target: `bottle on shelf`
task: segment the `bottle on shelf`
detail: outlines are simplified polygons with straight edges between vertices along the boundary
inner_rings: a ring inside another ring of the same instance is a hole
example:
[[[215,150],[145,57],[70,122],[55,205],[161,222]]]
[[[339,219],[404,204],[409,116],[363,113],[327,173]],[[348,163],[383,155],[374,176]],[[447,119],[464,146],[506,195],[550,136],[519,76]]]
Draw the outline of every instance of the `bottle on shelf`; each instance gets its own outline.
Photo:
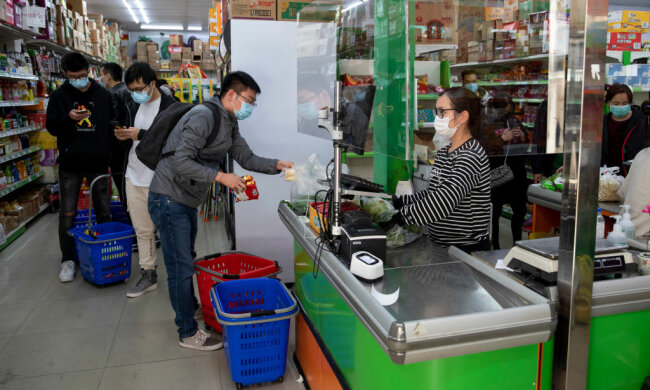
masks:
[[[613,231],[608,235],[607,240],[616,245],[627,245],[627,238],[623,232],[622,227],[620,223],[621,217],[620,215],[616,215],[612,217],[616,219],[616,223],[614,224]]]
[[[601,208],[598,208],[597,213],[596,237],[597,239],[599,238],[604,239],[605,237],[605,220],[602,214],[602,212]]]
[[[5,168],[5,174],[8,186],[9,185],[14,183],[14,178],[10,165],[6,165]]]
[[[627,205],[622,205],[620,206],[624,213],[621,222],[622,230],[626,237],[630,239],[635,239],[635,225],[631,220],[631,216],[629,212],[631,206]]]

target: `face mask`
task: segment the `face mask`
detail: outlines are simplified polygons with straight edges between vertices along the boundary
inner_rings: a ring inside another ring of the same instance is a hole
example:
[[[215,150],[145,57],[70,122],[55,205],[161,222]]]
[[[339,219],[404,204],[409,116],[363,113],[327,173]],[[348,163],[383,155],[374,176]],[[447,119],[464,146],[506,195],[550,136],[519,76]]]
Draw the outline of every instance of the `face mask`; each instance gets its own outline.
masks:
[[[478,90],[478,84],[476,83],[467,83],[469,84],[465,84],[465,88],[471,91],[471,92],[476,93]]]
[[[625,116],[629,113],[631,109],[631,104],[626,104],[628,105],[614,106],[610,106],[610,110],[614,116],[620,118]]]
[[[105,88],[106,88],[106,86],[104,82],[100,79],[99,78],[98,83],[99,85]]]
[[[251,115],[253,111],[253,106],[248,103],[244,101],[243,100],[240,109],[234,111],[235,115],[235,116],[238,120],[242,120],[245,119]]]
[[[444,137],[451,138],[453,137],[458,128],[458,126],[451,128],[449,127],[449,123],[453,118],[442,118],[436,117],[434,123],[434,127],[437,133]]]
[[[151,98],[151,96],[145,91],[135,92],[137,91],[131,91],[131,96],[134,101],[139,104],[143,104],[148,102]]]
[[[302,118],[309,120],[313,120],[317,118],[318,116],[318,112],[316,108],[316,106],[314,102],[308,102],[300,104],[297,107],[297,112],[299,117]]]
[[[86,87],[88,85],[89,81],[88,77],[80,79],[75,79],[69,80],[70,84],[74,87],[78,89],[82,89]]]

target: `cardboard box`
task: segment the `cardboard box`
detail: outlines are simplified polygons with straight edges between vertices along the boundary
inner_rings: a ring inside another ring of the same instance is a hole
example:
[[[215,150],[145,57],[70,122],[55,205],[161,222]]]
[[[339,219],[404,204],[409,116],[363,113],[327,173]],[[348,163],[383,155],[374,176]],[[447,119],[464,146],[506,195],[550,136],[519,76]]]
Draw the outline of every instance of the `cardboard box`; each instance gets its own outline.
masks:
[[[504,0],[504,7],[503,22],[506,23],[516,21],[518,20],[519,6],[519,0]]]
[[[206,59],[204,58],[202,62],[201,69],[206,70],[216,70],[216,63],[214,59]]]
[[[136,60],[138,62],[142,62],[147,63],[148,61],[148,56],[143,56],[137,55]]]
[[[182,53],[176,52],[170,52],[170,60],[175,61],[181,61],[182,57]]]
[[[147,56],[147,51],[148,53],[147,46],[148,42],[147,42],[140,41],[136,43],[136,52],[137,56]]]
[[[146,48],[148,52],[157,52],[158,50],[158,44],[154,42],[147,42]]]
[[[504,7],[485,7],[485,20],[488,21],[498,20],[502,20],[504,16]]]
[[[197,52],[193,51],[192,54],[192,61],[199,61],[199,62],[203,60],[202,53],[203,52]]]
[[[160,70],[161,68],[161,64],[159,59],[157,60],[149,60],[148,63],[150,67],[154,70]]]
[[[85,0],[66,0],[66,4],[67,8],[72,10],[82,15],[87,15],[87,11],[86,2]]]
[[[209,51],[203,51],[202,56],[204,60],[207,59],[214,59],[215,57],[213,52]]]
[[[638,33],[607,33],[607,49],[614,51],[640,51],[642,47],[642,34]]]
[[[148,61],[156,60],[160,60],[161,59],[160,52],[158,51],[148,51]]]
[[[169,46],[182,46],[183,44],[183,36],[178,34],[170,34],[170,41]]]
[[[14,4],[13,0],[6,0],[4,19],[6,23],[11,25],[15,25],[15,13]]]
[[[104,25],[104,19],[102,14],[89,14],[88,13],[87,18],[90,22],[91,20],[95,22],[96,26],[97,29],[102,28],[100,27]]]
[[[228,4],[228,10],[229,14],[232,19],[247,19],[270,20],[276,20],[276,0],[230,0]]]
[[[427,1],[417,1],[415,4],[415,25],[423,27],[421,37],[421,43],[445,43],[452,44],[456,43],[456,12],[453,0],[431,0]]]
[[[103,55],[101,44],[97,42],[92,42],[92,55],[98,57],[102,57]]]
[[[277,20],[282,21],[296,21],[299,19],[303,22],[330,22],[335,20],[337,13],[337,9],[340,5],[340,1],[334,0],[325,1],[301,0],[277,0]]]
[[[182,61],[180,60],[173,60],[173,58],[170,62],[170,69],[174,71],[178,70],[182,65]]]
[[[94,30],[90,30],[90,41],[94,43],[98,43],[101,42],[100,34],[99,30],[93,29]]]
[[[615,32],[626,32],[647,33],[649,30],[649,25],[647,22],[641,23],[616,22],[612,23],[608,23],[608,33]]]
[[[193,41],[193,51],[196,52],[203,52],[203,43],[202,41],[197,39]]]
[[[622,22],[631,23],[646,23],[646,24],[650,22],[650,12],[646,11],[620,10],[622,11],[614,11],[608,13],[608,23]]]

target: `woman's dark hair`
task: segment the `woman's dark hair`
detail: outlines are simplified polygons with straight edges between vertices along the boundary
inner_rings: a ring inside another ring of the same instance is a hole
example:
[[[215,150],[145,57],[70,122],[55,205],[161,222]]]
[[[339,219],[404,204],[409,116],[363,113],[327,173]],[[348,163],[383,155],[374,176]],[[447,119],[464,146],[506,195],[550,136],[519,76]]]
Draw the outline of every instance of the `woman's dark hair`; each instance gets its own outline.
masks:
[[[140,62],[136,62],[129,67],[126,72],[124,77],[124,81],[127,86],[141,79],[144,84],[147,85],[156,80],[157,78],[156,72],[150,67],[148,63]]]
[[[488,107],[492,108],[503,109],[507,108],[509,106],[514,110],[514,103],[510,94],[503,91],[499,91],[493,97],[489,99],[488,103]]]
[[[164,79],[157,79],[156,81],[156,85],[159,89],[162,85],[168,85],[168,82]]]
[[[452,106],[456,112],[461,113],[466,110],[469,115],[469,127],[473,135],[480,126],[480,100],[474,93],[463,87],[455,87],[445,90],[441,96],[446,96],[451,100]]]
[[[89,70],[90,65],[85,56],[79,53],[74,52],[72,53],[68,53],[63,56],[61,60],[61,66],[64,71],[77,72],[84,70]]]
[[[106,73],[110,74],[112,79],[116,82],[121,82],[122,80],[123,69],[122,68],[119,64],[113,62],[110,62],[102,64],[101,69],[102,69],[104,73]]]
[[[614,97],[616,95],[621,93],[625,93],[628,98],[628,100],[631,104],[633,101],[633,94],[631,90],[628,86],[624,84],[616,83],[611,86],[607,91],[606,98],[606,102],[610,102]]]
[[[224,79],[222,83],[220,96],[224,96],[231,89],[238,93],[244,92],[248,87],[257,93],[257,94],[261,94],[261,89],[255,80],[248,74],[242,71],[236,71],[227,75]]]

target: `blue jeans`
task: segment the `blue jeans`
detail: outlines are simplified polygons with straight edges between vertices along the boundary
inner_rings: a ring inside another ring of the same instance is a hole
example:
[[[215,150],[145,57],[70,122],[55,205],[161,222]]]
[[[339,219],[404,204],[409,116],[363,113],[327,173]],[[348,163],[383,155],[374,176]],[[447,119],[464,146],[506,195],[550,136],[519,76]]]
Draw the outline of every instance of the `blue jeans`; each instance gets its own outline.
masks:
[[[199,307],[198,302],[194,294],[193,277],[193,267],[196,254],[194,249],[197,232],[197,209],[189,207],[175,201],[171,197],[150,191],[148,201],[148,210],[159,234],[168,277],[168,285],[170,301],[176,315],[175,320],[180,338],[185,338],[194,335],[199,328],[194,318],[194,311]]]

